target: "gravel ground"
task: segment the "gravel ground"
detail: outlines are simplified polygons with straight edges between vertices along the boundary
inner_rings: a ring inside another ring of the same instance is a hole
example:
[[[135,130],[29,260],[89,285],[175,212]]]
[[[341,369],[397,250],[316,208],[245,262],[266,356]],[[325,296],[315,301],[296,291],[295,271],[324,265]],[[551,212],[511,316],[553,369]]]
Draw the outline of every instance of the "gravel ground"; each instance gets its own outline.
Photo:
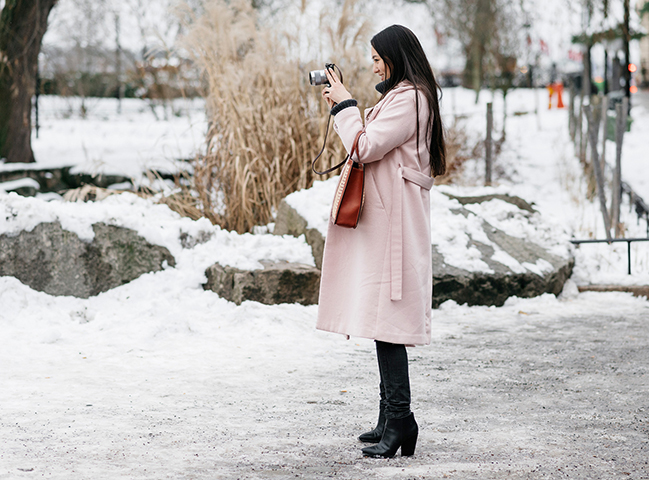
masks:
[[[649,478],[649,302],[622,294],[586,293],[569,302],[544,299],[511,301],[501,308],[445,306],[435,313],[435,331],[432,346],[410,349],[413,408],[421,430],[415,456],[387,460],[363,458],[356,436],[374,424],[377,404],[377,378],[373,343],[313,331],[316,308],[291,307],[270,309],[259,322],[246,323],[243,309],[239,320],[219,326],[222,343],[202,335],[170,332],[140,349],[129,348],[126,336],[122,339],[100,327],[75,337],[72,329],[89,328],[93,322],[69,328],[56,343],[32,348],[12,365],[12,373],[0,372],[0,479],[44,478],[77,479],[264,479],[269,478],[416,479]],[[261,329],[269,342],[246,342],[246,338],[261,339]]]

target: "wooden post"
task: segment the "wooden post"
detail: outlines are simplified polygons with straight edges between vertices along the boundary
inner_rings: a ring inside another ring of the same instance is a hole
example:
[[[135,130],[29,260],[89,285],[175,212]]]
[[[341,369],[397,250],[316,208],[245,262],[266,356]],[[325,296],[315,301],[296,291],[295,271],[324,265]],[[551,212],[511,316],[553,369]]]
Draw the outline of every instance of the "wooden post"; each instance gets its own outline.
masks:
[[[593,114],[592,107],[589,105],[582,107],[588,123],[588,135],[590,140],[592,151],[592,156],[591,158],[596,176],[597,188],[600,204],[600,208],[602,213],[607,240],[611,240],[610,225],[610,220],[606,204],[603,173],[601,169],[601,165],[599,161],[597,148],[598,146],[599,118]]]
[[[35,106],[34,104],[35,112],[35,136],[37,140],[39,137],[39,131],[40,127],[39,120],[39,99],[41,86],[40,71],[38,61],[37,62],[36,76],[35,95]]]
[[[619,218],[620,214],[621,192],[621,158],[623,138],[626,129],[628,106],[628,99],[624,97],[622,103],[616,105],[616,121],[615,128],[616,150],[615,167],[614,171],[612,201],[611,210],[612,222],[615,229],[615,234],[616,238],[621,235]]]
[[[586,160],[584,141],[583,123],[584,119],[584,114],[583,116],[584,108],[584,98],[583,93],[580,97],[580,105],[578,119],[577,123],[578,143],[578,149],[579,159],[582,164],[585,164]]]
[[[581,131],[580,120],[582,116],[581,110],[583,103],[581,95],[576,98],[576,104],[578,100],[578,110],[575,114],[575,134],[574,143],[576,154],[580,158],[581,153],[579,149],[579,139],[581,135]]]
[[[120,41],[121,25],[119,13],[116,13],[114,18],[115,22],[115,40],[116,44],[115,55],[116,89],[117,109],[117,113],[122,114],[122,100],[124,87],[121,81],[122,73],[121,50],[122,50]]]
[[[575,136],[575,128],[574,99],[576,94],[576,90],[573,79],[570,84],[569,112],[569,131],[570,137],[574,144]]]
[[[490,186],[492,182],[492,141],[493,119],[493,105],[491,102],[487,104],[487,128],[485,144],[485,151],[486,149],[485,157],[486,161],[485,184],[486,186]]]
[[[607,140],[608,120],[608,95],[603,95],[601,99],[601,113],[602,135],[601,146],[602,144],[601,157],[601,163],[602,171],[605,176],[606,168],[606,144]]]
[[[532,87],[534,92],[535,106],[535,113],[537,121],[537,127],[540,132],[542,130],[541,117],[541,109],[539,103],[539,89]],[[541,92],[542,92],[546,89],[542,89]]]

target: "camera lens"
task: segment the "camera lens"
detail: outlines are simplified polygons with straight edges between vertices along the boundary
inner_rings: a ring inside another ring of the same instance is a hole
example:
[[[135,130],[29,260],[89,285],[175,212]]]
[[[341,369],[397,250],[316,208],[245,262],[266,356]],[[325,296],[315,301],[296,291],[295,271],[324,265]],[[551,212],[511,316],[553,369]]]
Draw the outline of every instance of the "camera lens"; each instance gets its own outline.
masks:
[[[310,84],[315,86],[319,85],[323,85],[327,83],[327,78],[324,70],[318,70],[314,71],[310,71],[309,76]]]

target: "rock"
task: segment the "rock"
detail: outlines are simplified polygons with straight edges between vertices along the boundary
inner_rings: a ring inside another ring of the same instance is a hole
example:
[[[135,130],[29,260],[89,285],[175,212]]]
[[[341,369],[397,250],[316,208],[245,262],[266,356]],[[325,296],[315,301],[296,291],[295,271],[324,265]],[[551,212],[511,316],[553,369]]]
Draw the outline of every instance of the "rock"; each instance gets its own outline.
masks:
[[[316,266],[319,270],[321,267],[325,240],[322,234],[316,228],[308,228],[306,220],[293,208],[283,199],[280,203],[276,219],[275,227],[273,233],[277,235],[284,235],[289,234],[297,237],[304,234],[307,242],[311,247]]]
[[[150,244],[136,232],[126,228],[97,223],[92,226],[95,236],[91,242],[82,241],[75,233],[63,229],[58,222],[38,224],[31,232],[23,231],[16,235],[0,235],[0,275],[13,276],[32,288],[53,295],[70,295],[82,298],[87,298],[129,282],[145,273],[161,270],[165,263],[171,266],[175,265],[175,259],[166,248]]]
[[[494,273],[472,272],[455,267],[446,264],[442,255],[432,245],[433,263],[433,307],[436,308],[447,300],[453,300],[459,304],[502,306],[510,296],[533,297],[545,293],[560,294],[574,267],[574,258],[566,259],[553,255],[539,245],[509,235],[483,221],[483,228],[489,239],[492,242],[519,263],[528,265],[524,272],[515,272],[509,267],[493,259],[494,247],[472,240],[468,246],[474,245],[482,254],[482,258]],[[541,264],[540,268],[533,268]]]
[[[303,305],[318,304],[320,273],[318,269],[307,265],[287,263],[263,262],[263,269],[253,270],[243,270],[232,267],[215,264],[207,269],[206,274],[208,281],[203,285],[204,289],[213,291],[223,298],[238,304],[246,300],[255,301],[270,305],[285,303],[299,303]]]
[[[481,203],[496,199],[502,200],[512,204],[523,210],[525,210],[531,213],[536,213],[536,210],[525,200],[517,196],[511,196],[507,194],[493,194],[477,196],[466,196],[460,197],[447,193],[443,193],[450,198],[457,200],[462,205]]]
[[[181,246],[185,249],[192,249],[197,245],[205,243],[210,240],[214,236],[213,232],[204,231],[200,231],[197,235],[193,236],[186,232],[180,232],[180,238]]]

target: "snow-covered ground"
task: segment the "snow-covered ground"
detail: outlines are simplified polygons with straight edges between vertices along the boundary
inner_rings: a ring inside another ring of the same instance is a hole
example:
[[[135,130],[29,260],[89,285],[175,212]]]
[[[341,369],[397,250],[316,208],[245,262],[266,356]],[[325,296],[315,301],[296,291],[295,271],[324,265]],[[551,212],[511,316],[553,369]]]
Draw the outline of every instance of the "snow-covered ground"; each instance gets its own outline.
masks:
[[[601,329],[614,319],[624,344],[632,348],[639,337],[635,329],[649,318],[648,302],[625,294],[576,293],[575,283],[649,283],[649,242],[633,245],[633,276],[626,275],[626,246],[586,245],[577,250],[574,278],[559,298],[511,299],[501,308],[469,307],[446,302],[434,315],[433,347],[412,350],[414,403],[423,434],[416,457],[384,463],[362,458],[355,437],[375,420],[377,372],[371,342],[314,331],[317,306],[284,305],[266,306],[249,301],[237,306],[202,288],[205,267],[216,261],[251,269],[264,257],[313,263],[305,239],[224,232],[206,222],[183,219],[165,207],[127,194],[88,205],[0,195],[0,235],[55,219],[87,239],[92,220],[133,227],[152,242],[167,246],[177,259],[177,267],[150,274],[92,298],[55,297],[34,291],[9,276],[0,278],[0,478],[265,478],[286,476],[360,478],[434,478],[454,474],[456,478],[506,478],[507,465],[489,464],[489,451],[500,463],[510,461],[522,479],[541,462],[572,461],[565,453],[575,439],[534,414],[522,415],[518,402],[509,410],[498,412],[497,436],[490,437],[485,418],[466,424],[475,404],[466,402],[491,361],[490,381],[507,383],[515,399],[540,394],[550,408],[555,379],[537,394],[511,385],[530,385],[518,378],[517,355],[534,355],[537,349],[526,344],[514,352],[512,370],[501,369],[512,336],[533,341],[563,332],[573,342],[593,334],[593,347],[612,339],[586,323],[572,330],[575,319],[593,319]],[[507,142],[497,160],[495,187],[481,187],[482,163],[468,163],[460,185],[434,188],[456,194],[511,193],[534,203],[547,225],[563,238],[604,237],[598,204],[585,200],[585,181],[568,139],[566,111],[547,110],[545,91],[516,90],[508,96]],[[126,103],[121,117],[109,101],[98,102],[88,120],[61,113],[61,100],[44,98],[41,136],[33,142],[40,165],[76,164],[78,169],[135,175],[145,166],[166,165],[173,169],[175,159],[191,157],[201,146],[206,121],[198,105],[191,106],[192,115],[156,120],[145,103]],[[643,170],[649,113],[638,105],[624,155],[624,172],[636,172],[625,179],[649,200],[649,181]],[[457,89],[445,92],[443,106],[447,123],[457,114],[472,139],[482,135],[487,91],[475,106],[472,93]],[[455,369],[468,364],[477,351],[485,362],[463,371],[470,386],[437,370],[444,358],[454,358]],[[637,222],[626,204],[622,210],[628,236],[646,236],[646,224]],[[210,239],[191,248],[181,247],[179,233]],[[494,99],[496,130],[502,129],[502,101],[497,93]],[[462,477],[462,464],[471,456],[483,466]],[[504,224],[509,220],[505,208],[481,212]],[[601,427],[609,443],[625,442],[601,419]],[[583,419],[566,404],[558,418]],[[555,347],[569,356],[571,347],[558,337]],[[599,469],[611,479],[616,467],[609,463]],[[536,95],[540,109],[533,115]]]
[[[136,185],[141,183],[145,170],[178,171],[180,160],[192,159],[204,144],[207,125],[203,99],[178,99],[164,103],[127,98],[122,100],[121,113],[118,113],[118,102],[113,99],[107,99],[68,97],[41,96],[39,102],[39,135],[32,135],[32,146],[37,163],[31,166],[35,168],[50,168],[73,165],[72,173],[82,172],[93,174],[117,174],[132,178]],[[24,168],[25,165],[7,165],[0,165],[0,169]],[[82,104],[86,110],[82,115]],[[35,117],[32,122],[35,126]]]

